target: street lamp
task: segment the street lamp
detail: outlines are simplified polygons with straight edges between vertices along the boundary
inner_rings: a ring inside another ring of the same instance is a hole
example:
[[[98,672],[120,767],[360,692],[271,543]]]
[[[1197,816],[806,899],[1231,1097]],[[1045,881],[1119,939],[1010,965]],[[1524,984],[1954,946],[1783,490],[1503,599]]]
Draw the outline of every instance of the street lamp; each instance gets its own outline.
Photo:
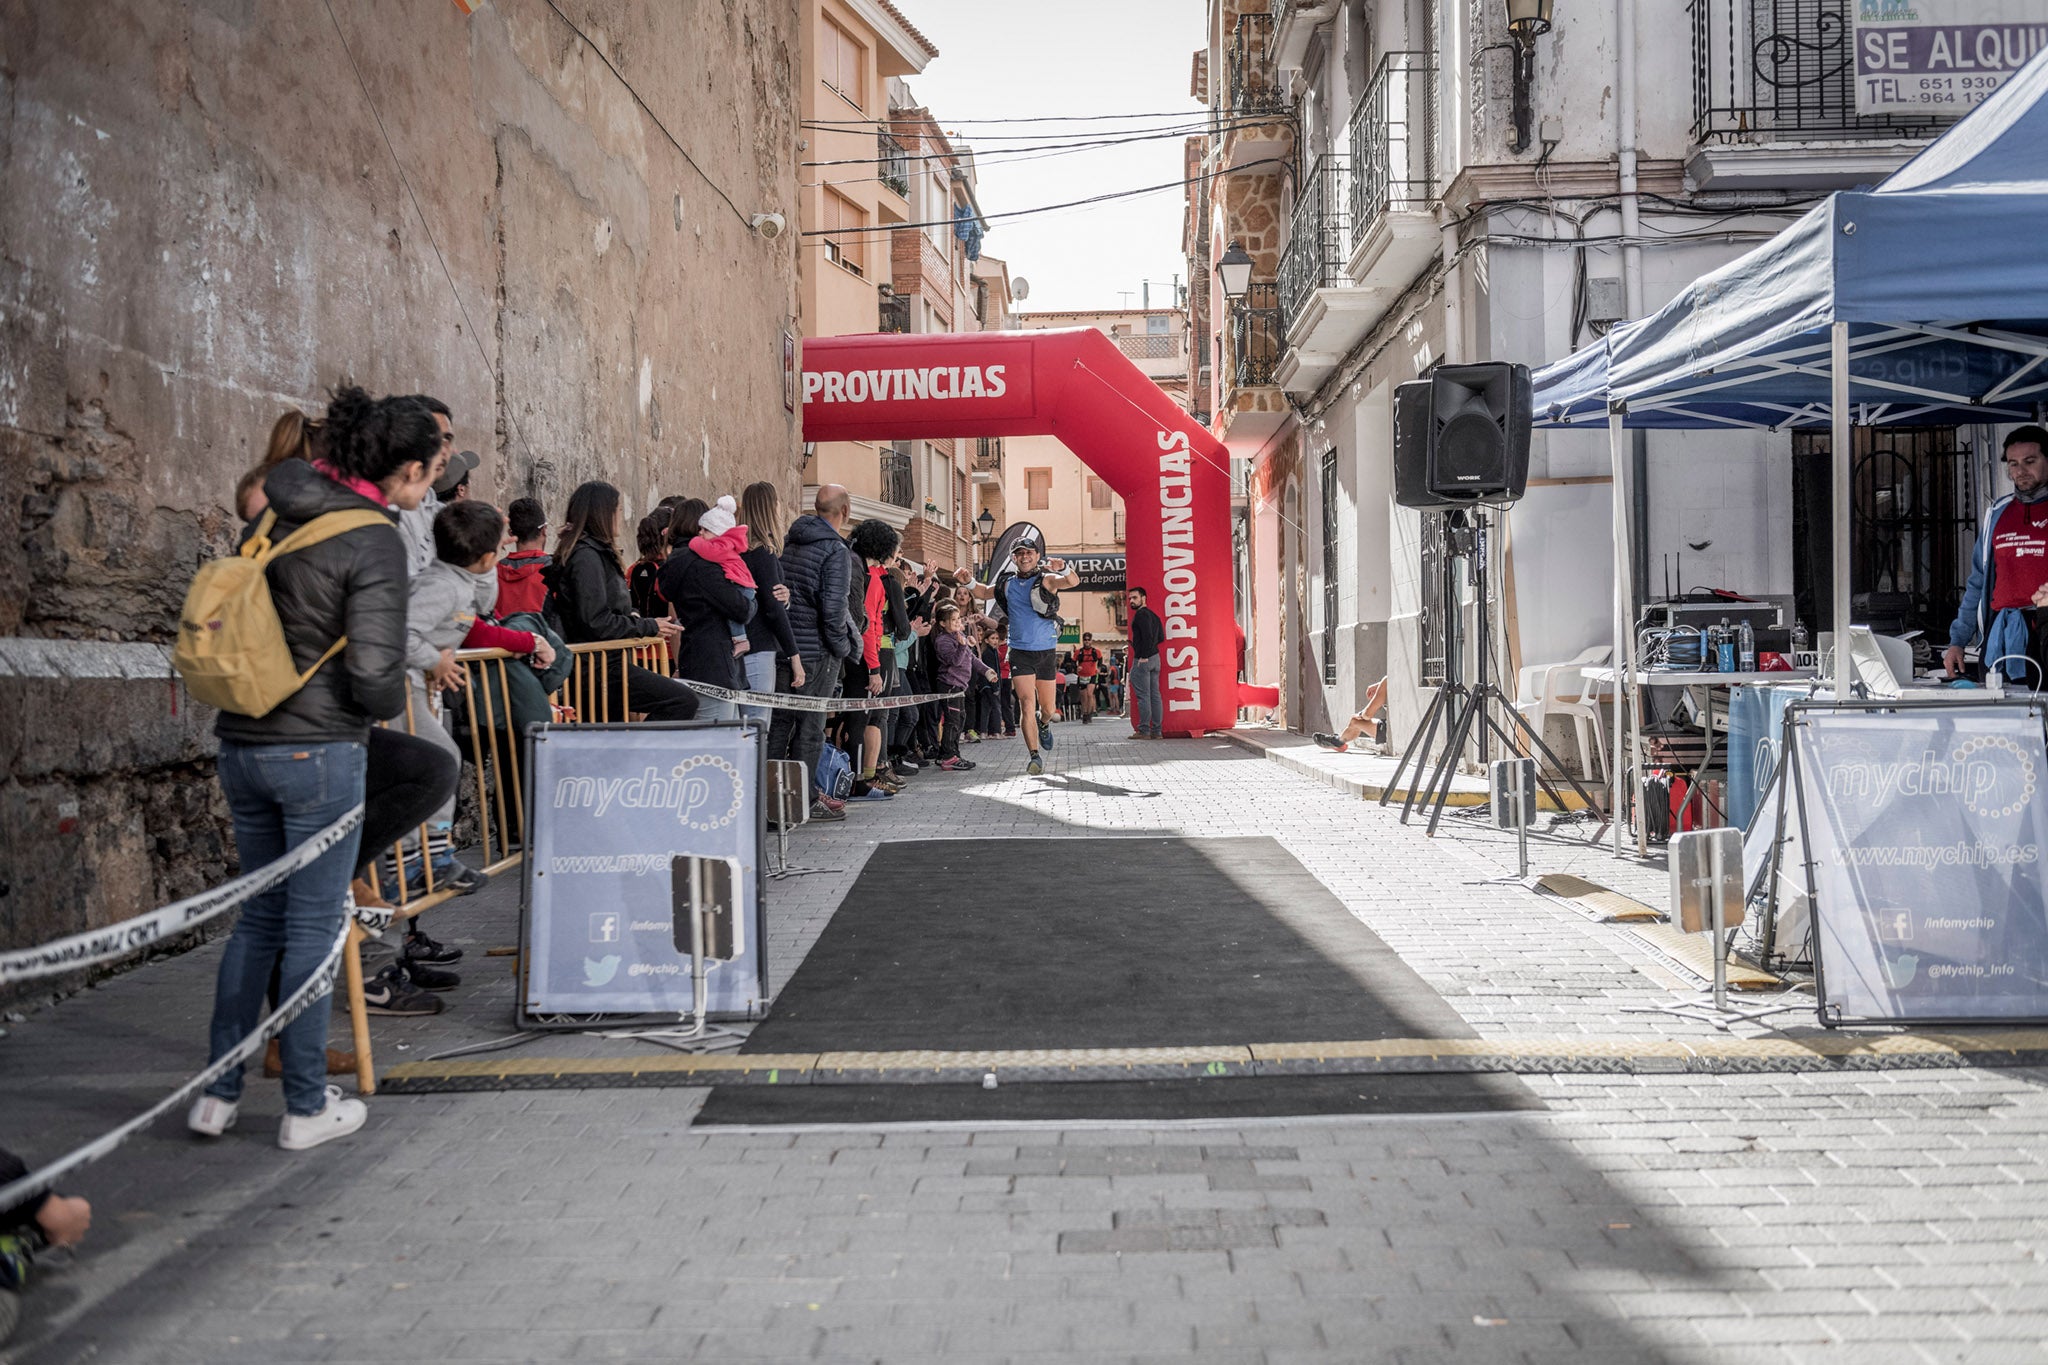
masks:
[[[1253,259],[1243,248],[1240,242],[1233,240],[1224,254],[1216,263],[1225,298],[1232,302],[1241,302],[1248,292],[1254,263]]]
[[[977,531],[978,547],[985,577],[988,571],[988,557],[995,530],[995,521],[990,510],[985,506],[974,523]]]
[[[1514,136],[1513,151],[1527,151],[1530,141],[1532,114],[1531,94],[1534,78],[1534,40],[1550,30],[1554,0],[1504,0],[1509,30],[1514,40],[1513,107]]]

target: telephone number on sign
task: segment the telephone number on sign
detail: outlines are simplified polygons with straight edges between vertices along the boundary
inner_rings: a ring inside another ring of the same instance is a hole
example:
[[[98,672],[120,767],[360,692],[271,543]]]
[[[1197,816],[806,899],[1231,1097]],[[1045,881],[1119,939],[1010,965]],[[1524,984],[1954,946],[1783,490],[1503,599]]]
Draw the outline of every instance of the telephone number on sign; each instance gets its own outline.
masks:
[[[1972,105],[1987,97],[1999,87],[2004,78],[1997,76],[1930,76],[1917,78],[1914,82],[1889,81],[1885,96],[1890,103]]]

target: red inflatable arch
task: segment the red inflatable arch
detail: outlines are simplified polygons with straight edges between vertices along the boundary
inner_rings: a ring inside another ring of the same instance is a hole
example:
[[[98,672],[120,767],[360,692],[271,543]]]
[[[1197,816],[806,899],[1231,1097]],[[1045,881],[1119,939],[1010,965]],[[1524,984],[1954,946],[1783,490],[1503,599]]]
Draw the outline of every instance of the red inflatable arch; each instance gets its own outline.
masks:
[[[1128,583],[1146,589],[1167,630],[1161,672],[1164,729],[1180,735],[1234,726],[1240,701],[1232,577],[1229,458],[1223,444],[1180,409],[1099,330],[1079,328],[1008,333],[863,335],[812,339],[803,343],[803,422],[805,439],[815,441],[965,438],[1048,434],[1056,436],[1125,500]]]

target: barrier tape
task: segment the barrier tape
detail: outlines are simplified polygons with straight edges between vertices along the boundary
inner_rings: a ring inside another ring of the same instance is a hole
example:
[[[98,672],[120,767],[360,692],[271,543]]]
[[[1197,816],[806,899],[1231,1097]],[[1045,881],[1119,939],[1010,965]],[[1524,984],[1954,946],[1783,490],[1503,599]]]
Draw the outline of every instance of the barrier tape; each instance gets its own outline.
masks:
[[[677,677],[675,680],[700,695],[741,705],[820,713],[843,712],[863,713],[872,711],[901,709],[965,696],[964,691],[904,696],[879,695],[860,698],[816,698],[784,693],[764,693],[723,688]]]
[[[189,930],[275,886],[328,852],[361,823],[364,808],[360,803],[341,818],[277,860],[199,894],[150,913],[98,930],[91,930],[31,948],[0,954],[0,986],[91,966],[133,953],[161,940]]]
[[[222,1057],[145,1112],[52,1163],[0,1189],[0,1212],[12,1209],[52,1189],[64,1176],[111,1153],[131,1136],[183,1104],[234,1067],[251,1059],[307,1008],[330,993],[348,941],[347,919],[325,958],[296,992]],[[332,828],[307,843],[327,837]]]

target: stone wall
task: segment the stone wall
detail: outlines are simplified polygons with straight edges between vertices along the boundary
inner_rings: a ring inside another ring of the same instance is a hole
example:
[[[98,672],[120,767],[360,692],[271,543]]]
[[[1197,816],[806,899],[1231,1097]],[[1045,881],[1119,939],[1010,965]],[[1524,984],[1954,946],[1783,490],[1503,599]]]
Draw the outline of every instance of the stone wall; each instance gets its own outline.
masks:
[[[602,476],[622,486],[636,514],[667,493],[716,493],[765,476],[799,492],[800,433],[783,400],[783,334],[796,331],[799,0],[649,6],[598,0],[493,0],[471,16],[434,0],[333,0],[332,6],[237,0],[0,0],[0,420],[0,601],[0,731],[9,759],[0,793],[0,947],[130,915],[231,865],[207,774],[208,721],[183,702],[160,659],[99,655],[80,642],[168,642],[186,578],[235,531],[225,502],[283,407],[313,406],[344,376],[377,391],[431,391],[454,408],[459,443],[485,455],[473,487],[495,501],[532,493],[558,514],[575,483]],[[746,219],[781,211],[792,231],[763,240]]]

